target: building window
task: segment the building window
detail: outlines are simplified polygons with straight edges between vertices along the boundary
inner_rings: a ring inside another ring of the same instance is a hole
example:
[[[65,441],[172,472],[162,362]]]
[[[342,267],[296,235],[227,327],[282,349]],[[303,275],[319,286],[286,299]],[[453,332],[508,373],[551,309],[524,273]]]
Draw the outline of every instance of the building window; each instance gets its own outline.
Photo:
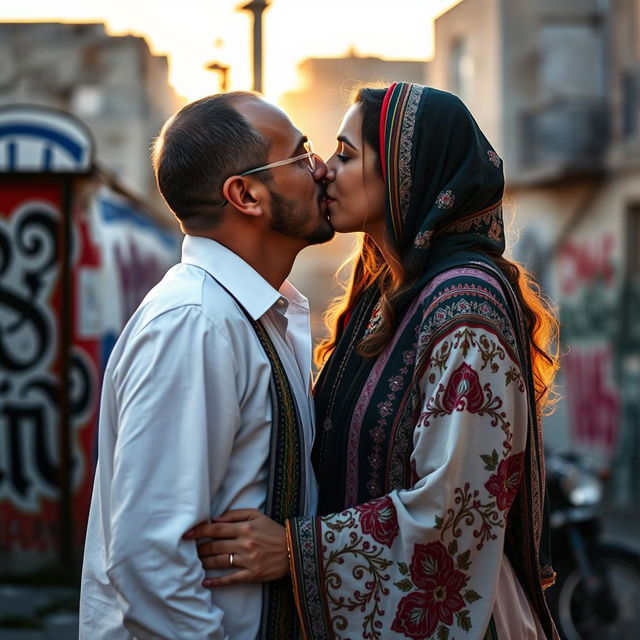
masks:
[[[454,41],[451,51],[450,64],[450,81],[451,91],[459,96],[463,101],[468,102],[471,96],[471,87],[473,76],[473,60],[469,51],[468,41],[464,38],[460,38]]]

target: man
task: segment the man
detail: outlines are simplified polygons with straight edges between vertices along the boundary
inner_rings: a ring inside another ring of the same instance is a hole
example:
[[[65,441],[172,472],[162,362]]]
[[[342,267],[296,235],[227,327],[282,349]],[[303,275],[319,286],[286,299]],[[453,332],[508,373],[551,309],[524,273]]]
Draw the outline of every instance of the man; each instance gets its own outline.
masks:
[[[99,452],[83,567],[79,636],[85,640],[139,638],[252,640],[258,638],[294,637],[297,624],[290,585],[280,580],[264,588],[257,584],[210,592],[201,584],[204,577],[194,541],[182,536],[192,526],[230,509],[251,508],[262,510],[278,521],[300,512],[315,512],[315,480],[308,462],[313,439],[313,408],[309,397],[311,360],[308,304],[286,279],[297,253],[307,245],[329,240],[334,234],[323,210],[321,184],[327,168],[283,112],[251,93],[229,93],[201,99],[185,107],[165,124],[152,154],[159,189],[186,233],[181,263],[172,268],[136,310],[114,349],[105,373],[100,417]]]

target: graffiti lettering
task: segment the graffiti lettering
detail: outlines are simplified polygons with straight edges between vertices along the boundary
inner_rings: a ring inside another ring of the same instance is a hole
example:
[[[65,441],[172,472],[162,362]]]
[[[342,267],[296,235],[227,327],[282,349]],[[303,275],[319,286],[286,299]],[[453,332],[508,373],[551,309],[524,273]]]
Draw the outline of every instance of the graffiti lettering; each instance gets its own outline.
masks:
[[[2,255],[0,262],[0,371],[23,372],[41,364],[47,357],[55,341],[55,325],[49,308],[42,304],[50,290],[56,275],[55,262],[58,242],[55,217],[57,212],[48,205],[37,204],[24,207],[16,213],[10,226],[0,223],[0,248]],[[41,304],[34,304],[39,299]]]
[[[59,440],[60,418],[58,410],[61,389],[56,363],[56,349],[58,330],[55,307],[59,275],[57,257],[59,213],[51,205],[31,201],[22,205],[7,222],[0,221],[0,387],[0,502],[5,501],[26,512],[37,512],[41,498],[57,499],[59,475]],[[89,363],[80,350],[72,351],[69,386],[72,426],[80,425],[89,413],[94,382]],[[72,484],[77,487],[84,464],[74,431],[71,470]]]

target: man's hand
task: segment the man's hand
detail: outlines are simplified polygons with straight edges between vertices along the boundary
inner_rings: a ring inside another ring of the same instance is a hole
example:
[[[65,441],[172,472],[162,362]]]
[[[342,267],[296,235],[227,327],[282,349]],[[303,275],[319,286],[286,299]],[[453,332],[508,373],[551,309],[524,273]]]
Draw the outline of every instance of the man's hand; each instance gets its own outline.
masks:
[[[183,536],[188,539],[214,538],[214,540],[198,544],[198,555],[205,569],[226,569],[237,566],[239,570],[221,577],[207,578],[202,582],[205,587],[216,587],[227,586],[239,583],[272,581],[288,575],[290,571],[288,557],[285,529],[259,511],[252,509],[231,510],[223,515],[196,526]]]

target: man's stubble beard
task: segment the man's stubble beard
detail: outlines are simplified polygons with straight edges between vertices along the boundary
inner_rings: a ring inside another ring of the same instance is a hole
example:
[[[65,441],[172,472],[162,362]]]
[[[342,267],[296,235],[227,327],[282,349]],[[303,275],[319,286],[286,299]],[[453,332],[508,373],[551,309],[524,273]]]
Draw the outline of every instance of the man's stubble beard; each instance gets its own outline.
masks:
[[[294,201],[284,197],[269,188],[272,205],[272,216],[271,229],[286,236],[305,240],[311,245],[325,243],[332,239],[335,233],[328,220],[324,218],[320,219],[317,226],[310,232],[306,227],[309,218]]]

